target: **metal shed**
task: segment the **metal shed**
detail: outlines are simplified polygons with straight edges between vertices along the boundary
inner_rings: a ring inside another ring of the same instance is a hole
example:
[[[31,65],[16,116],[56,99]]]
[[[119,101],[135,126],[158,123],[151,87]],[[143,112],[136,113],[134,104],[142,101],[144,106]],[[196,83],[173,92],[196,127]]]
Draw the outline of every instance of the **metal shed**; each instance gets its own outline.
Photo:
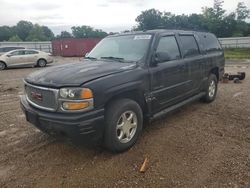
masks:
[[[83,57],[87,52],[91,51],[94,47],[101,39],[99,38],[65,38],[63,39],[57,39],[52,41],[52,51],[53,55],[57,56],[70,57]]]

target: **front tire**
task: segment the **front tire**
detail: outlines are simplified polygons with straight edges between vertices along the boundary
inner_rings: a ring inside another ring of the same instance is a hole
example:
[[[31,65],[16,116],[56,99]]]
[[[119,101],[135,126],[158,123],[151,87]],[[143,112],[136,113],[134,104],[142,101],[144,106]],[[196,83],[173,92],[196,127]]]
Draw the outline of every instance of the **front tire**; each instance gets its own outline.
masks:
[[[205,89],[206,93],[205,96],[202,98],[204,102],[209,103],[214,101],[216,97],[218,86],[218,82],[217,78],[215,74],[210,74],[207,81],[206,90]]]
[[[5,69],[6,68],[6,64],[2,62],[0,62],[0,71]]]
[[[141,109],[139,105],[135,101],[128,99],[122,99],[112,102],[108,106],[105,115],[105,129],[104,142],[106,148],[113,152],[121,152],[127,150],[133,146],[136,142],[141,132],[143,123],[143,114]]]
[[[37,66],[40,67],[45,67],[47,65],[47,61],[43,59],[39,59],[37,63]]]

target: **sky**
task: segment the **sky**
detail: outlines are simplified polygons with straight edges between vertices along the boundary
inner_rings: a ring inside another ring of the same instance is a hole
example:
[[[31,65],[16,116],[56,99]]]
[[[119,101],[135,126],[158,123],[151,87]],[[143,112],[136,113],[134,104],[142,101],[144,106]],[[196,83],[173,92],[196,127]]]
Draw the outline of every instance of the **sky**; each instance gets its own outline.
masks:
[[[0,25],[15,25],[18,21],[23,20],[31,21],[32,23],[36,23],[50,27],[55,34],[59,33],[63,30],[72,31],[69,29],[73,26],[88,25],[97,29],[101,29],[107,32],[117,32],[129,29],[136,25],[135,19],[141,12],[141,11],[153,8],[157,9],[161,11],[171,12],[175,14],[182,14],[201,13],[201,7],[207,6],[211,7],[213,4],[213,0],[41,0],[0,0]],[[224,8],[229,12],[234,11],[239,1],[243,1],[250,9],[250,0],[224,0]]]

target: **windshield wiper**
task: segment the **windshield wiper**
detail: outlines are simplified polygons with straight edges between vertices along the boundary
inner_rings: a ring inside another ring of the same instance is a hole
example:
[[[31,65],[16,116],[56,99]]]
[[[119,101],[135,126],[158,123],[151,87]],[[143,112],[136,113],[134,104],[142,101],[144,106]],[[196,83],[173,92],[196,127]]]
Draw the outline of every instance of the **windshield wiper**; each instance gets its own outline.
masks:
[[[84,57],[84,59],[97,60],[97,58],[93,57],[86,56],[88,57]]]
[[[107,56],[105,57],[101,57],[101,59],[106,59],[115,60],[120,62],[124,62],[124,58],[119,57]]]

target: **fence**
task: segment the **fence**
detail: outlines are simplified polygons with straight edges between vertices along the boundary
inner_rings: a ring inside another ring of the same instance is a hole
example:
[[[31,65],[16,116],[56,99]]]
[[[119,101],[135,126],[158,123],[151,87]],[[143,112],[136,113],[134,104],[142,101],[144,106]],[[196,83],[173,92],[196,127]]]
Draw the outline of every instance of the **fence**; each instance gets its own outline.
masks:
[[[46,41],[44,42],[0,42],[0,47],[2,47],[15,46],[13,47],[19,46],[24,47],[28,49],[34,49],[52,53],[52,42],[50,41]],[[219,40],[223,48],[250,48],[250,37],[235,37],[231,38],[219,38]]]
[[[219,38],[219,40],[223,48],[250,48],[250,37],[237,37],[233,38]]]
[[[52,53],[52,43],[50,41],[47,41],[43,42],[0,42],[0,47],[25,47],[27,49],[34,49],[43,51]]]

